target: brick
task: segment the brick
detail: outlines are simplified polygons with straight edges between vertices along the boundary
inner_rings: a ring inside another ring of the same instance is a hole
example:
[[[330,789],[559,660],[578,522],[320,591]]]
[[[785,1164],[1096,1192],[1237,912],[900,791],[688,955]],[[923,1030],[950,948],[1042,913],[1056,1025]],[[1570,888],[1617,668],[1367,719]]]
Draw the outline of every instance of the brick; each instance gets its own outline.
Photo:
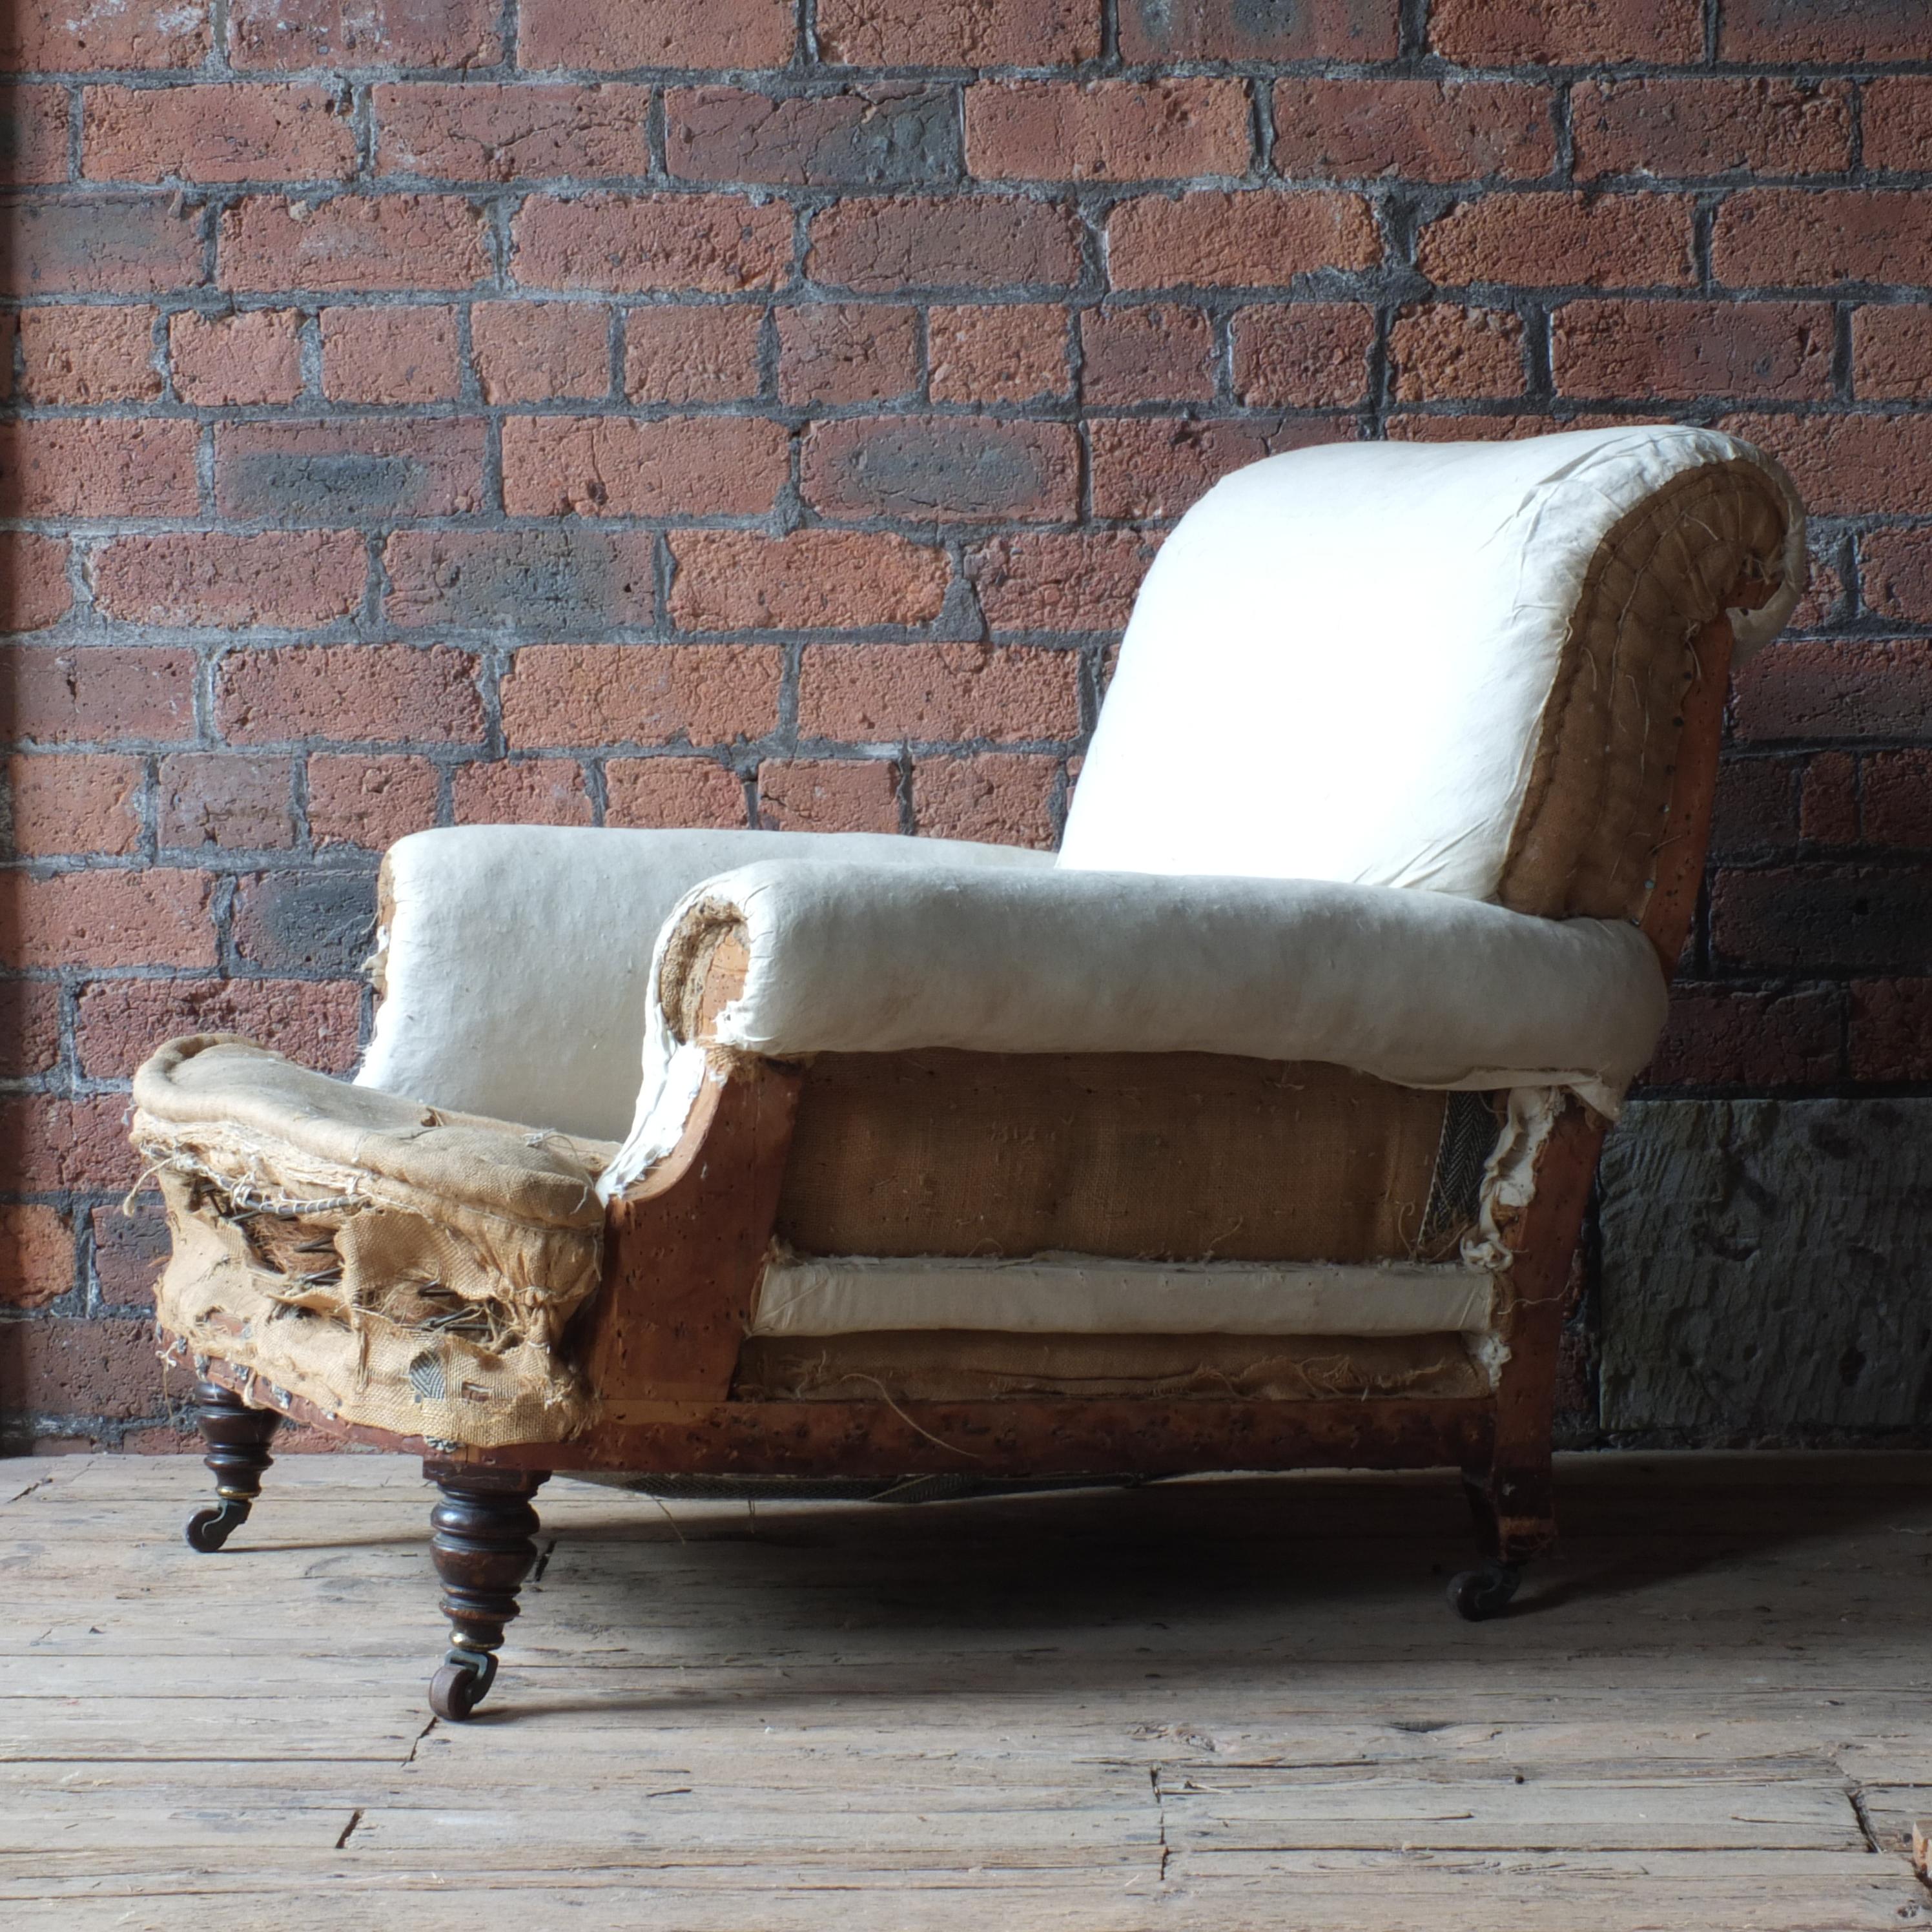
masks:
[[[494,66],[502,58],[497,0],[232,0],[229,16],[228,53],[234,66],[250,70],[381,66],[454,69]]]
[[[820,58],[835,63],[862,65],[922,65],[956,67],[1070,65],[1097,57],[1100,51],[1100,15],[1087,0],[820,0],[816,16]]]
[[[1862,416],[1754,416],[1741,413],[1722,418],[1718,426],[1757,445],[1786,464],[1809,511],[1814,516],[1853,515],[1919,505],[1932,498],[1932,417]]]
[[[808,646],[803,654],[799,695],[799,730],[802,737],[865,742],[1070,739],[1079,731],[1079,659],[1070,651],[962,644],[907,645],[830,645]]]
[[[1814,284],[1839,280],[1923,284],[1932,280],[1932,210],[1918,190],[1754,188],[1729,196],[1718,212],[1712,238],[1712,272],[1717,280],[1734,286]]]
[[[1841,621],[1846,611],[1846,583],[1837,560],[1837,546],[1834,542],[1823,554],[1814,548],[1808,559],[1810,578],[1786,627],[1786,634],[1828,627]]]
[[[1642,1078],[1644,1087],[1703,1086],[1780,1087],[1817,1085],[1838,1078],[1842,1023],[1838,994],[1822,989],[1786,994],[1762,992],[1723,986],[1678,985],[1672,988],[1669,1017],[1655,1054]]]
[[[162,1370],[155,1356],[152,1328],[146,1321],[93,1319],[38,1321],[19,1328],[17,1350],[0,1364],[0,1410],[16,1418],[146,1417],[160,1413],[163,1406]]]
[[[1732,858],[1790,850],[1799,839],[1798,765],[1784,758],[1733,758],[1725,760],[1718,774],[1710,843],[1712,856]]]
[[[12,185],[62,182],[67,180],[68,106],[65,90],[53,86],[0,87],[0,181]]]
[[[434,826],[438,820],[439,773],[426,759],[404,756],[374,757],[358,754],[312,755],[307,764],[308,818],[311,838],[318,850],[342,844],[380,851],[410,832]]]
[[[0,632],[24,633],[40,630],[56,623],[71,607],[72,593],[67,575],[68,550],[64,541],[30,532],[0,532]]]
[[[193,515],[199,506],[194,425],[178,421],[64,418],[0,424],[0,515],[29,518],[85,518]]]
[[[1350,179],[1395,177],[1418,181],[1450,182],[1495,178],[1532,179],[1549,175],[1556,164],[1554,122],[1548,91],[1514,82],[1413,80],[1342,80],[1324,76],[1280,80],[1274,89],[1273,165],[1284,176]]]
[[[4,922],[5,964],[31,969],[83,965],[92,968],[136,965],[212,966],[215,962],[214,928],[209,914],[208,880],[197,872],[156,868],[141,871],[116,868],[79,871],[40,878],[14,872],[0,878],[8,916]]]
[[[380,170],[455,181],[502,183],[519,178],[645,175],[651,170],[645,124],[652,90],[620,84],[579,86],[470,83],[458,87],[440,83],[381,86],[371,91]]]
[[[1400,402],[1427,403],[1469,398],[1506,398],[1522,395],[1525,386],[1521,321],[1513,312],[1441,303],[1413,306],[1401,310],[1390,334],[1389,354],[1394,397]]]
[[[347,93],[315,84],[220,84],[162,88],[88,87],[82,95],[82,174],[88,180],[150,183],[172,180],[224,184],[266,178],[300,182],[346,179],[356,170],[356,143]]]
[[[440,517],[473,514],[484,508],[485,428],[481,421],[426,418],[326,422],[224,424],[215,432],[215,502],[224,515],[292,524],[339,524],[402,517]]]
[[[1430,43],[1433,51],[1452,62],[1474,65],[1589,64],[1628,60],[1684,64],[1701,62],[1704,51],[1702,0],[1432,0],[1430,17]]]
[[[1922,850],[1932,848],[1932,753],[1922,751],[1877,752],[1862,760],[1861,804],[1863,836],[1868,843],[1882,848]]]
[[[670,599],[672,618],[681,630],[725,631],[743,628],[824,628],[928,623],[940,614],[950,575],[944,552],[896,536],[830,530],[801,530],[776,539],[747,531],[678,532],[670,540],[676,570]]]
[[[1852,1006],[1849,1030],[1850,1055],[1853,1078],[1865,1081],[1924,1080],[1932,1078],[1932,979],[1905,977],[1852,982],[1850,991]]]
[[[525,69],[560,68],[612,71],[650,67],[737,68],[784,66],[791,59],[796,37],[794,0],[666,0],[666,4],[610,9],[581,0],[521,0],[518,60]]]
[[[1217,61],[1379,60],[1393,58],[1397,53],[1399,8],[1385,0],[1308,0],[1296,5],[1254,4],[1252,0],[1120,0],[1119,32],[1122,57],[1132,63],[1171,59]]]
[[[801,484],[806,501],[824,514],[841,516],[886,515],[914,520],[1070,520],[1076,513],[1079,452],[1072,427],[1065,423],[1002,421],[982,417],[910,417],[815,424],[806,434]]]
[[[1630,398],[1724,397],[1826,400],[1832,394],[1833,316],[1824,304],[1797,304],[1586,301],[1564,304],[1552,317],[1551,360],[1555,388],[1565,395]]]
[[[765,829],[793,831],[898,832],[901,830],[898,766],[892,761],[800,758],[762,762],[758,769],[758,824]]]
[[[1868,170],[1916,172],[1925,170],[1932,152],[1932,75],[1877,76],[1864,83],[1862,105],[1862,158]]]
[[[207,315],[182,311],[170,319],[170,355],[176,390],[185,402],[204,406],[289,403],[302,393],[299,313],[290,309],[266,309]]]
[[[76,8],[68,0],[18,0],[0,16],[0,68],[8,71],[72,72],[112,69],[170,69],[198,66],[211,47],[210,8],[195,0],[184,5],[143,0],[118,8]]]
[[[157,1278],[169,1256],[171,1246],[165,1214],[150,1201],[130,1211],[118,1205],[94,1208],[88,1214],[92,1238],[94,1272],[103,1303],[110,1306],[134,1305],[152,1300]]]
[[[0,1205],[0,1303],[22,1310],[40,1308],[69,1292],[74,1285],[74,1237],[68,1222],[58,1210],[44,1204]]]
[[[1865,305],[1854,310],[1852,320],[1852,383],[1854,392],[1861,400],[1919,401],[1932,399],[1932,309],[1915,307]]]
[[[390,587],[384,610],[388,622],[400,628],[524,632],[548,634],[650,624],[654,614],[653,538],[647,531],[608,532],[568,527],[510,531],[446,530],[398,532],[388,540],[382,556]]]
[[[145,782],[142,766],[136,760],[122,757],[70,754],[56,756],[14,757],[6,762],[11,851],[29,858],[69,854],[128,855],[138,850],[142,835],[141,804]]]
[[[1932,530],[1881,530],[1868,532],[1860,539],[1860,580],[1862,598],[1868,608],[1882,616],[1916,622],[1932,622]]]
[[[476,661],[469,654],[446,646],[342,644],[281,647],[232,652],[221,662],[218,675],[215,712],[222,734],[235,743],[266,744],[318,738],[337,741],[475,742],[483,735],[484,712],[475,682]]]
[[[1251,118],[1246,87],[1238,80],[1162,77],[1148,81],[983,82],[965,90],[966,160],[973,176],[982,179],[1143,181],[1240,176],[1247,171],[1252,158]]]
[[[236,954],[247,963],[273,971],[297,971],[346,976],[358,973],[374,940],[376,879],[372,870],[266,872],[238,880],[231,922]]]
[[[448,308],[328,308],[322,311],[320,323],[323,356],[322,387],[330,401],[401,405],[455,400],[460,387],[459,346],[455,314]]]
[[[835,203],[815,215],[806,271],[816,281],[866,292],[902,295],[916,289],[1067,286],[1078,279],[1081,268],[1078,226],[1073,210],[1058,204],[1010,196],[976,195],[946,200],[928,197],[854,198]]]
[[[610,310],[602,305],[574,302],[493,302],[475,304],[470,314],[472,352],[484,400],[492,404],[605,398],[611,391]]]
[[[90,567],[98,608],[110,617],[136,623],[231,628],[251,626],[318,627],[352,615],[359,608],[368,571],[363,541],[348,532],[269,532],[250,536],[196,532],[118,538],[96,553]]]
[[[744,783],[733,771],[712,761],[692,758],[659,757],[611,760],[605,767],[606,801],[605,823],[609,826],[652,829],[703,828],[742,829],[748,823]]]
[[[674,418],[647,422],[613,418],[513,417],[502,426],[505,508],[513,516],[553,516],[574,513],[598,516],[761,514],[769,511],[788,476],[788,434],[781,424],[749,418]]]
[[[22,1095],[0,1099],[0,1167],[16,1178],[14,1184],[24,1192],[48,1192],[72,1190],[124,1192],[137,1178],[140,1162],[127,1139],[128,1095],[115,1094],[70,1100],[46,1095]]]
[[[776,320],[780,346],[778,382],[779,394],[787,403],[837,404],[903,398],[915,388],[918,378],[917,316],[914,309],[892,305],[822,303],[778,310]]]
[[[1726,0],[1718,51],[1721,59],[1771,62],[1922,60],[1926,57],[1925,20],[1912,0]]]
[[[0,980],[0,1078],[28,1078],[54,1068],[59,1058],[61,1047],[61,988],[51,981]]]
[[[931,396],[937,402],[1022,403],[1070,394],[1068,310],[1057,304],[1023,303],[975,306],[933,306],[927,317],[928,377]]]
[[[1088,405],[1120,406],[1162,400],[1209,400],[1215,394],[1216,347],[1210,319],[1199,309],[1175,304],[1154,304],[1086,309],[1080,315],[1082,399]]]
[[[1859,806],[1856,760],[1848,754],[1824,752],[1816,754],[1805,761],[1800,793],[1800,826],[1804,840],[1813,844],[1850,846],[1859,836]]]
[[[951,94],[946,89],[890,82],[823,94],[774,95],[745,88],[722,86],[670,90],[664,100],[667,166],[671,175],[690,180],[819,186],[915,186],[950,182],[960,172],[959,146]]]
[[[83,988],[78,1000],[77,1059],[88,1078],[127,1078],[160,1042],[171,1037],[200,1032],[234,1032],[250,1038],[302,1064],[332,1074],[347,1074],[357,1058],[363,986],[357,981],[176,978],[94,980]]]
[[[1069,632],[1116,631],[1125,626],[1139,584],[1156,548],[1154,541],[1126,532],[1083,532],[1000,536],[976,545],[968,554],[967,568],[987,621],[995,631]]]
[[[8,197],[0,207],[10,245],[0,262],[0,294],[34,297],[69,293],[149,294],[198,287],[204,280],[200,213],[182,205],[177,196],[92,196],[74,200]]]
[[[513,267],[517,281],[528,288],[621,292],[667,290],[724,294],[777,287],[788,275],[792,257],[792,215],[784,205],[728,194],[687,194],[638,196],[596,192],[564,201],[536,195],[526,200],[514,224]]]
[[[1418,246],[1418,267],[1437,284],[1554,282],[1629,286],[1689,285],[1693,278],[1690,201],[1680,196],[1623,194],[1597,197],[1534,191],[1463,202],[1423,230]]]
[[[173,754],[160,760],[158,806],[158,840],[161,848],[236,850],[286,848],[295,843],[290,767],[287,760],[219,754]]]
[[[1759,652],[1736,673],[1736,717],[1738,735],[1746,741],[1768,742],[1786,739],[1932,738],[1932,641],[1910,639],[1893,641],[1839,640],[1780,644]]]
[[[595,814],[586,791],[581,766],[573,760],[549,759],[470,764],[458,768],[454,782],[454,816],[458,824],[519,824],[590,825]]]
[[[1210,485],[1236,468],[1287,449],[1316,442],[1353,439],[1354,424],[1343,418],[1305,418],[1272,425],[1264,422],[1180,421],[1156,418],[1103,420],[1093,424],[1090,432],[1093,499],[1095,514],[1111,518],[1169,518],[1180,515]]]
[[[913,766],[912,790],[915,821],[920,835],[1051,850],[1058,843],[1054,799],[1061,770],[1058,760],[1046,756],[989,752],[968,758],[920,758]]]
[[[734,400],[756,396],[763,388],[759,361],[764,310],[749,306],[688,308],[668,306],[630,309],[626,314],[623,379],[625,394],[632,401],[676,403]]]
[[[1366,203],[1358,195],[1325,191],[1268,190],[1238,193],[1211,192],[1136,199],[1116,206],[1108,220],[1106,256],[1110,284],[1120,290],[1186,286],[1267,286],[1286,284],[1300,275],[1324,268],[1366,269],[1379,263],[1382,244]]]
[[[32,742],[178,742],[194,735],[195,659],[190,651],[169,648],[54,647],[27,646],[10,650],[0,670],[0,736]]]
[[[1760,172],[1785,176],[1839,172],[1850,164],[1851,94],[1846,84],[1752,76],[1734,79],[1651,77],[1633,81],[1588,81],[1572,88],[1570,97],[1574,171],[1580,179],[1624,174],[1676,179]]]
[[[776,728],[783,653],[776,646],[736,645],[556,646],[535,646],[520,650],[502,686],[502,709],[506,740],[516,748],[574,746],[710,744],[766,736]]]
[[[27,309],[19,317],[24,396],[38,403],[81,406],[112,402],[153,400],[162,394],[162,379],[154,364],[152,335],[155,312],[147,308],[62,308]]]
[[[1360,404],[1366,398],[1368,355],[1375,337],[1375,320],[1370,310],[1350,304],[1305,303],[1290,304],[1257,304],[1237,310],[1233,322],[1234,380],[1236,395],[1249,406],[1314,407]]]
[[[247,196],[222,215],[218,229],[218,270],[220,286],[238,292],[458,290],[473,286],[490,274],[482,212],[458,196],[430,194],[343,195],[316,204],[263,196]]]
[[[1738,968],[1910,971],[1932,956],[1932,869],[1924,866],[1887,867],[1802,865],[1751,871],[1719,871],[1711,891],[1711,935],[1714,954]]]

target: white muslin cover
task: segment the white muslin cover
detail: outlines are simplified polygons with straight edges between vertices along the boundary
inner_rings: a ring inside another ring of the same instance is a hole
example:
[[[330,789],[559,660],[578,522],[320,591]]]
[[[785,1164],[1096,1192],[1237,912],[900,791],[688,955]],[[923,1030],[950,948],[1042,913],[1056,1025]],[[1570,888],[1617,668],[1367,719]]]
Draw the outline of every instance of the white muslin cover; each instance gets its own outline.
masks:
[[[1595,920],[1545,920],[1444,895],[1318,882],[1018,869],[760,862],[706,880],[689,894],[659,942],[660,963],[681,920],[738,920],[749,954],[746,986],[716,1020],[716,1042],[766,1056],[950,1047],[1002,1052],[1198,1052],[1337,1064],[1412,1087],[1570,1088],[1609,1114],[1650,1053],[1666,1014],[1666,988],[1657,956],[1634,927]],[[655,971],[644,1087],[632,1136],[602,1184],[608,1198],[673,1145],[703,1076],[702,1047],[673,1038]]]
[[[638,1100],[652,945],[671,910],[694,883],[755,858],[781,858],[790,865],[864,862],[875,871],[898,865],[1046,868],[1051,855],[1003,847],[873,835],[486,826],[427,831],[402,838],[387,854],[389,920],[378,942],[383,993],[357,1082],[443,1107],[603,1140],[623,1136]]]
[[[1535,754],[1539,725],[1586,571],[1605,536],[1646,497],[1688,470],[1747,461],[1771,478],[1789,507],[1780,587],[1762,609],[1732,615],[1738,662],[1778,633],[1800,595],[1805,575],[1802,507],[1783,470],[1746,443],[1709,430],[1640,424],[1496,443],[1339,442],[1293,452],[1242,468],[1215,485],[1168,536],[1143,584],[1073,800],[1058,861],[1064,868],[1320,879],[1494,898]]]

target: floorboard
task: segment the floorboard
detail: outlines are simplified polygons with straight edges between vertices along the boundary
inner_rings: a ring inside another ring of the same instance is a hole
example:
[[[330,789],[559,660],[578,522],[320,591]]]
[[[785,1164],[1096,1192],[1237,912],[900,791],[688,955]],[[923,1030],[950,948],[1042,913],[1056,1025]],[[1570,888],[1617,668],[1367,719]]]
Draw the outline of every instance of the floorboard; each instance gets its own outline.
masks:
[[[422,1693],[442,1642],[425,1550],[429,1496],[413,1465],[380,1456],[298,1456],[277,1462],[254,1518],[220,1556],[196,1556],[178,1538],[208,1480],[193,1458],[78,1457],[0,1463],[0,1924],[244,1932],[638,1925],[658,1932],[901,1932],[908,1926],[1075,1932],[1840,1932],[1932,1924],[1932,1891],[1912,1866],[1912,1827],[1932,1814],[1932,1457],[1597,1456],[1561,1465],[1564,1544],[1497,1623],[1462,1625],[1442,1599],[1469,1542],[1452,1478],[1246,1478],[920,1507],[666,1503],[556,1481],[542,1493],[544,1564],[477,1721],[433,1722]]]

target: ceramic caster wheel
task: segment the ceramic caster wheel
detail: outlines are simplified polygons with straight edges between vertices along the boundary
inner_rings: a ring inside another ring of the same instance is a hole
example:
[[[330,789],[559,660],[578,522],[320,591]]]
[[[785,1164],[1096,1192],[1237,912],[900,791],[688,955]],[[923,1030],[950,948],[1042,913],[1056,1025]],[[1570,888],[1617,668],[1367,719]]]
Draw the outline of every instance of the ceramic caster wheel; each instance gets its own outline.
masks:
[[[466,1721],[487,1694],[496,1672],[494,1653],[466,1654],[454,1652],[432,1677],[429,1694],[430,1705],[436,1716],[449,1721]]]
[[[231,1498],[193,1514],[184,1528],[184,1539],[189,1546],[200,1553],[212,1553],[222,1549],[235,1529],[247,1520],[250,1510],[248,1502]]]
[[[1516,1592],[1522,1573],[1519,1566],[1492,1562],[1455,1575],[1448,1586],[1448,1600],[1458,1615],[1467,1621],[1477,1622],[1488,1620],[1502,1614]]]

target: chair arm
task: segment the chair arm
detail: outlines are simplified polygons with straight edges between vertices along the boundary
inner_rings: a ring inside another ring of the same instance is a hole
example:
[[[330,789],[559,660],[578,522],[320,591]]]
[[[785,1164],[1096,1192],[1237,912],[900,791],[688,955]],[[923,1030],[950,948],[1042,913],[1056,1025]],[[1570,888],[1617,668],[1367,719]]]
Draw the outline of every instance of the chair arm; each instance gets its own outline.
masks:
[[[1569,1087],[1607,1113],[1649,1055],[1666,1014],[1666,985],[1655,955],[1634,926],[1595,920],[1546,920],[1430,891],[1303,881],[1041,870],[968,872],[938,867],[752,864],[709,880],[685,899],[661,940],[653,990],[661,1021],[673,1042],[704,1034],[717,1044],[770,1057],[949,1047],[1000,1052],[1196,1052],[1340,1064],[1402,1084],[1441,1088]],[[709,964],[726,941],[742,950],[742,989],[721,1004],[703,994]]]
[[[357,1082],[448,1108],[602,1139],[621,1137],[632,1116],[646,1021],[645,994],[650,944],[681,897],[705,878],[754,859],[795,864],[860,860],[883,872],[900,863],[1008,868],[1050,866],[1048,856],[1016,848],[862,834],[826,835],[747,831],[654,831],[505,826],[438,830],[401,839],[384,859],[376,980],[381,1003]]]

